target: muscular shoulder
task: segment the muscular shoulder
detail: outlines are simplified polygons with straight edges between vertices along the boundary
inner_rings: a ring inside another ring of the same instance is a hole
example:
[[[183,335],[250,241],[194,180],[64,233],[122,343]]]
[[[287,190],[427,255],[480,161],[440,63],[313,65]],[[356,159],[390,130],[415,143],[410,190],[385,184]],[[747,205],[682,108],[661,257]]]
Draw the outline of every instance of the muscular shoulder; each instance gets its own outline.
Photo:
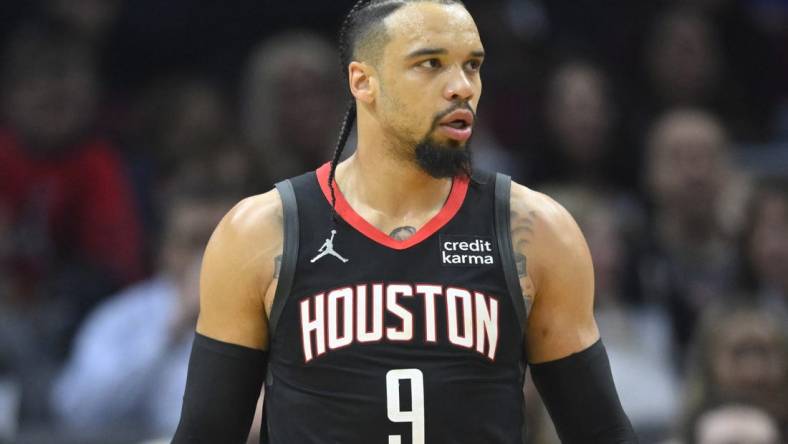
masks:
[[[566,228],[575,224],[573,219],[564,207],[549,196],[545,194],[514,182],[512,182],[511,195],[511,206],[513,210],[517,209],[523,212],[527,210],[535,220],[545,227],[557,229]]]
[[[535,274],[535,279],[541,280],[558,265],[572,259],[577,259],[588,254],[586,242],[575,220],[563,206],[547,195],[516,183],[512,183],[511,196],[511,210],[513,238],[515,242],[515,249],[527,250],[534,259],[529,267]]]
[[[263,348],[266,344],[265,298],[275,279],[277,256],[281,255],[282,243],[282,204],[278,193],[274,190],[267,193],[245,199],[228,212],[216,228],[209,242],[204,256],[200,282],[200,317],[198,323],[198,331],[216,339],[255,348]]]
[[[217,228],[211,241],[219,240],[230,243],[237,247],[239,253],[252,252],[254,257],[260,254],[260,248],[278,240],[281,244],[282,230],[282,203],[277,190],[272,190],[266,193],[246,198],[234,206],[221,221]],[[265,241],[261,243],[257,241]]]

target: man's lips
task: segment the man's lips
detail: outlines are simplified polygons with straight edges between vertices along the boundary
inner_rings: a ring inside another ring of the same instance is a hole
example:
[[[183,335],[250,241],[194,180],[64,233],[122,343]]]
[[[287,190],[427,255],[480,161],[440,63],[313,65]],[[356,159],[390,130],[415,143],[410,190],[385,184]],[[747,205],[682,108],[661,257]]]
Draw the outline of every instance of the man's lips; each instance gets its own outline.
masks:
[[[471,137],[474,120],[474,117],[472,112],[466,109],[459,109],[450,113],[439,121],[439,130],[450,138],[461,142],[465,142]]]
[[[440,120],[439,125],[449,125],[453,126],[459,124],[470,127],[473,126],[474,121],[474,117],[473,113],[469,110],[465,109],[458,109],[450,113]]]

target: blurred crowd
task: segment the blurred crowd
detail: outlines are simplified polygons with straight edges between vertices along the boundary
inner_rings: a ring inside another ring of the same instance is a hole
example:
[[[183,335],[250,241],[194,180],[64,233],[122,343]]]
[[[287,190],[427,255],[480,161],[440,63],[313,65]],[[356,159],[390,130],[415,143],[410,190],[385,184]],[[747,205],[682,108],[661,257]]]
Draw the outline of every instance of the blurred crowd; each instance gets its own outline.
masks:
[[[330,158],[348,97],[333,38],[352,0],[229,1],[215,3],[180,0],[10,0],[0,6],[0,443],[136,443],[170,436],[177,424],[198,303],[199,258],[213,227],[238,199],[269,190],[277,180],[316,168]],[[472,147],[477,167],[505,172],[524,185],[548,193],[569,209],[585,233],[595,263],[596,313],[621,399],[643,443],[778,444],[788,439],[788,0],[466,0],[480,28],[488,59],[482,73],[485,88]],[[532,385],[526,385],[529,444],[558,443]]]

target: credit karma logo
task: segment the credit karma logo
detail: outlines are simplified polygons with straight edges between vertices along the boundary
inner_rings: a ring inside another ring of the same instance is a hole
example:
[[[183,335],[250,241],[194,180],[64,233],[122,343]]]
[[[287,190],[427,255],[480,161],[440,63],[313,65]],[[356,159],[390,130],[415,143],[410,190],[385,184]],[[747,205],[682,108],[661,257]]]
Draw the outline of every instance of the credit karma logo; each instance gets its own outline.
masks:
[[[487,236],[461,235],[441,235],[440,239],[441,261],[443,265],[452,266],[474,266],[491,265],[495,264],[494,244],[492,238]]]

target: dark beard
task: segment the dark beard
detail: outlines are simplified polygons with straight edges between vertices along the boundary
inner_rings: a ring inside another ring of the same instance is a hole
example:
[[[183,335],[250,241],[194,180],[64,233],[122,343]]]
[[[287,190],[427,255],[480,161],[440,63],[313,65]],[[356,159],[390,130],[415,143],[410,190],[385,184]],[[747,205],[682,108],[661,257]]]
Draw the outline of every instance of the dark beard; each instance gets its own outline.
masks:
[[[466,178],[470,177],[472,160],[471,152],[468,144],[461,146],[457,143],[439,143],[428,136],[417,144],[415,148],[415,155],[416,161],[421,169],[434,178]]]
[[[466,141],[464,145],[457,141],[451,140],[445,143],[438,142],[431,136],[438,127],[441,120],[452,112],[458,109],[466,109],[475,115],[475,113],[468,103],[456,103],[455,105],[435,116],[429,134],[415,145],[415,155],[416,161],[420,168],[434,178],[470,178],[472,169],[472,159],[470,147],[470,140]]]

